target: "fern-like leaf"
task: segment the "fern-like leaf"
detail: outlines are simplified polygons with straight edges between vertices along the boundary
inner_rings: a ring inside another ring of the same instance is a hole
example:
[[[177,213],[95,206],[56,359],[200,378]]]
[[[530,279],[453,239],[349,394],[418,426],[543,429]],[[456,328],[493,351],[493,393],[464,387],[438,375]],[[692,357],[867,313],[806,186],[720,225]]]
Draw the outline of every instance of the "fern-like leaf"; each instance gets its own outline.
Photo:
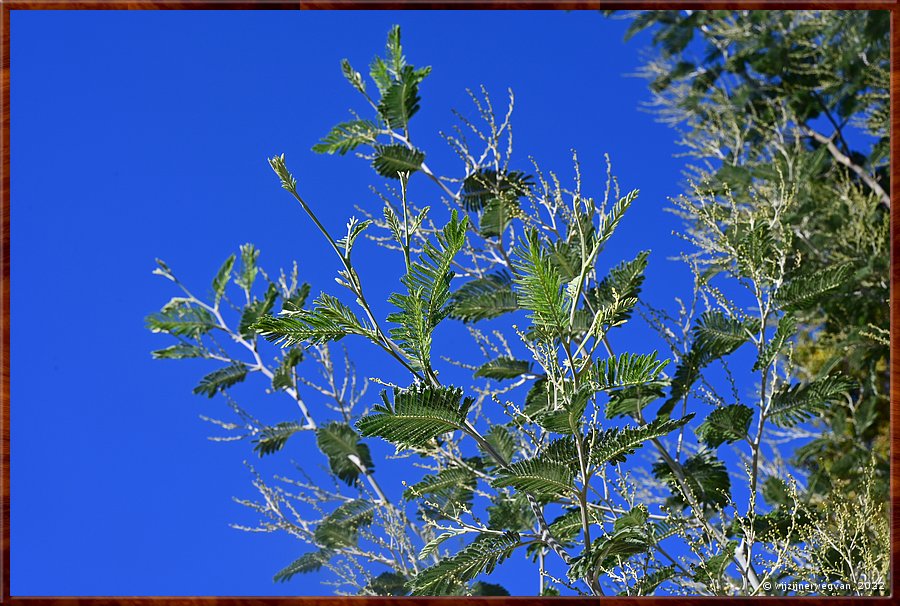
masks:
[[[797,326],[795,318],[790,314],[786,314],[779,319],[775,333],[766,345],[763,351],[758,357],[752,369],[754,371],[763,369],[769,365],[781,352],[790,338],[794,335]]]
[[[185,303],[178,303],[167,307],[157,313],[146,317],[147,328],[153,333],[163,333],[196,339],[216,328],[217,324],[212,315],[205,309],[192,307]]]
[[[598,360],[591,369],[590,378],[593,388],[598,391],[645,385],[654,382],[667,364],[668,360],[659,361],[655,351],[650,354],[640,354],[626,353],[604,360]]]
[[[680,360],[671,382],[670,396],[658,413],[659,416],[668,417],[677,402],[686,396],[700,376],[700,371],[714,361],[732,353],[750,339],[750,335],[760,330],[758,320],[750,319],[743,321],[727,317],[718,310],[704,313],[692,329],[693,340],[690,349]]]
[[[272,389],[277,390],[292,388],[296,388],[293,375],[294,369],[303,359],[303,350],[298,347],[294,347],[286,352],[273,374],[272,383]]]
[[[371,580],[361,593],[361,595],[392,596],[404,596],[408,594],[406,587],[408,579],[405,575],[392,571],[390,572],[383,572]]]
[[[502,270],[467,283],[454,293],[450,313],[451,317],[467,322],[475,322],[486,319],[494,318],[506,313],[519,309],[518,299],[513,287],[512,275]]]
[[[360,499],[356,499],[342,504],[318,524],[314,533],[315,542],[325,548],[332,549],[356,545],[358,538],[358,528],[372,524],[375,507],[373,502]]]
[[[425,159],[425,153],[417,149],[411,149],[401,144],[393,144],[389,145],[375,145],[375,156],[372,162],[373,167],[379,175],[390,178],[399,179],[399,173],[404,172],[412,173],[419,170]]]
[[[314,572],[320,569],[329,561],[333,554],[331,552],[323,550],[305,554],[274,575],[274,582],[284,582],[290,580],[294,575]]]
[[[265,427],[253,441],[254,445],[253,450],[261,457],[274,453],[282,449],[290,437],[296,433],[303,430],[304,426],[295,422],[282,422],[273,426]]]
[[[843,400],[846,394],[854,384],[846,378],[841,376],[827,376],[805,384],[798,384],[784,388],[774,395],[767,417],[777,425],[784,427],[792,427],[798,423],[806,420],[830,404],[836,404]]]
[[[642,251],[633,260],[623,262],[611,270],[607,276],[595,287],[586,294],[591,301],[595,309],[610,307],[616,300],[636,302],[641,290],[644,279],[644,272],[647,266],[649,251]],[[630,318],[634,303],[629,306],[622,306],[622,309],[617,309],[610,322],[614,325],[626,321]]]
[[[710,447],[715,448],[724,443],[731,443],[743,439],[747,436],[751,420],[753,416],[753,409],[738,403],[713,410],[696,430],[697,436]]]
[[[352,486],[356,481],[361,472],[360,467],[365,468],[370,474],[374,469],[374,464],[368,446],[361,441],[359,434],[346,423],[332,422],[317,428],[316,435],[318,449],[328,457],[330,469],[339,479]]]
[[[455,430],[462,430],[465,426],[467,413],[473,402],[471,398],[463,398],[461,388],[439,387],[417,385],[405,390],[393,389],[393,404],[388,402],[386,394],[382,391],[383,405],[376,405],[373,409],[373,413],[361,418],[356,425],[363,436],[378,436],[398,446],[412,446],[425,447],[436,437]]]
[[[598,434],[592,441],[594,445],[590,453],[591,460],[597,465],[601,465],[605,463],[615,464],[624,461],[627,455],[634,453],[638,447],[648,440],[665,435],[684,425],[695,416],[691,413],[681,419],[675,420],[668,419],[666,420],[658,419],[648,424],[638,427],[612,428],[607,429]]]
[[[369,326],[359,319],[351,309],[332,296],[322,293],[315,302],[312,310],[301,309],[278,317],[264,316],[251,325],[252,329],[270,341],[288,346],[304,344],[321,344],[332,341],[337,341],[351,334],[374,338],[374,332]]]
[[[519,544],[519,535],[513,531],[502,535],[482,533],[470,544],[454,556],[442,560],[436,565],[421,571],[409,582],[408,586],[413,596],[438,595],[445,595],[453,593],[462,585],[482,572],[491,573],[498,564],[508,557]]]
[[[253,301],[247,304],[242,311],[238,327],[239,334],[246,339],[251,339],[255,334],[254,324],[257,320],[271,312],[278,295],[278,291],[277,287],[274,283],[270,283],[263,299]]]
[[[851,274],[851,268],[848,264],[827,268],[817,271],[814,275],[800,276],[796,277],[784,284],[778,291],[775,298],[775,303],[782,309],[788,311],[802,310],[816,305],[828,292],[838,287],[848,280]]]
[[[395,79],[391,83],[383,92],[381,100],[378,106],[378,113],[389,128],[402,131],[406,129],[412,116],[419,111],[421,100],[418,93],[418,87],[421,81],[430,72],[430,68],[416,69],[411,66],[404,65],[395,75]]]
[[[244,380],[248,373],[248,367],[239,361],[227,366],[219,369],[208,374],[203,377],[198,385],[194,388],[193,393],[198,395],[204,394],[211,398],[217,393],[221,392],[223,393],[230,387]]]
[[[565,464],[539,457],[512,463],[500,471],[500,476],[492,483],[496,487],[511,486],[521,491],[531,493],[543,499],[551,500],[574,491],[574,474],[570,466]]]
[[[519,302],[522,307],[530,312],[529,316],[541,336],[546,337],[558,336],[566,333],[571,302],[562,287],[562,280],[558,270],[551,262],[536,230],[530,230],[521,246],[517,248],[516,257],[513,262],[516,275],[515,281],[519,289]]]
[[[664,387],[668,384],[663,381],[653,381],[646,384],[636,385],[611,392],[605,408],[606,419],[611,419],[621,416],[630,416],[634,417],[648,405],[654,401],[664,396]]]
[[[465,209],[470,212],[483,210],[489,201],[503,195],[513,198],[517,198],[524,194],[532,184],[532,177],[520,171],[498,172],[492,169],[481,169],[467,176],[463,183],[461,199]]]
[[[367,120],[354,120],[340,123],[333,127],[321,141],[312,147],[312,151],[322,154],[337,154],[344,155],[362,145],[374,145],[379,130],[375,124]]]
[[[407,273],[401,280],[407,288],[407,294],[394,293],[388,300],[399,310],[388,316],[388,320],[400,325],[390,330],[392,337],[412,361],[417,369],[430,369],[432,331],[449,315],[450,283],[455,274],[451,270],[453,258],[464,245],[468,218],[459,220],[455,211],[434,244],[430,241],[425,243],[419,259],[411,265]]]
[[[196,358],[203,358],[208,357],[208,353],[204,348],[192,345],[180,343],[160,350],[156,350],[152,352],[153,359],[173,359]]]
[[[214,296],[215,306],[219,305],[220,300],[231,277],[232,270],[236,259],[235,255],[231,255],[223,264],[218,271],[214,279],[212,284]]]
[[[707,451],[702,451],[687,459],[682,465],[685,481],[694,499],[703,506],[717,509],[725,506],[730,498],[730,479],[724,463],[716,457],[714,453]],[[674,475],[668,464],[662,460],[653,465],[653,473],[656,478],[667,482],[672,490],[672,496],[669,500],[671,504],[687,506],[688,502],[683,495]]]
[[[481,377],[498,380],[513,379],[530,372],[532,364],[528,361],[520,360],[506,356],[502,356],[484,364],[478,368],[474,374],[474,377]]]

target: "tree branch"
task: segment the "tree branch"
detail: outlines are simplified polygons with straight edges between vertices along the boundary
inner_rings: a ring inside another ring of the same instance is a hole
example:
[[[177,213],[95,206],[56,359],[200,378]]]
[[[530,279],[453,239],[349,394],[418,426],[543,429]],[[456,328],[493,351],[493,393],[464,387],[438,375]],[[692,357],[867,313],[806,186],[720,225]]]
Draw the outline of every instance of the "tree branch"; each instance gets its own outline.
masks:
[[[871,175],[862,167],[854,163],[850,157],[841,152],[835,144],[832,137],[828,137],[803,124],[801,127],[804,135],[809,137],[826,146],[826,148],[835,160],[840,164],[846,167],[853,172],[880,198],[880,202],[889,210],[891,206],[891,200],[889,195],[880,185],[875,178]]]

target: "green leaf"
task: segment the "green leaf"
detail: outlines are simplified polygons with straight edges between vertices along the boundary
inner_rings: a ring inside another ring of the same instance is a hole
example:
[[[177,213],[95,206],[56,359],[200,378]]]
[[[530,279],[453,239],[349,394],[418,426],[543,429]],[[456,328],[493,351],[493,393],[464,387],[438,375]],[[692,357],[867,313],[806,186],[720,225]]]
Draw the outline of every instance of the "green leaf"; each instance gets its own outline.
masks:
[[[522,493],[516,493],[509,495],[500,490],[493,497],[493,504],[486,508],[489,518],[488,524],[491,529],[498,530],[528,531],[534,527],[535,521],[534,515],[527,497]]]
[[[732,353],[750,339],[750,335],[759,331],[759,322],[755,318],[743,321],[727,317],[719,311],[709,311],[702,315],[692,330],[693,338],[690,350],[681,358],[671,382],[670,397],[659,411],[658,416],[669,416],[675,404],[687,395],[693,385],[700,378],[700,370],[714,361]]]
[[[405,586],[408,581],[407,577],[401,573],[390,571],[392,572],[384,572],[372,579],[361,594],[362,595],[391,596],[405,596],[409,593]]]
[[[853,386],[853,382],[842,376],[827,376],[805,384],[799,384],[784,387],[774,395],[768,413],[768,418],[777,425],[783,427],[792,427],[798,423],[806,420],[815,414],[821,412],[828,404],[837,404],[844,400],[847,393]]]
[[[780,318],[775,332],[771,339],[766,345],[763,351],[758,357],[752,369],[754,371],[760,370],[770,365],[780,353],[790,338],[794,335],[797,326],[795,318],[791,314],[786,314]]]
[[[208,357],[208,353],[204,348],[187,344],[176,344],[160,350],[156,350],[152,352],[153,359],[173,359],[196,358],[203,358]]]
[[[383,95],[385,92],[391,86],[392,80],[388,66],[381,57],[375,57],[370,65],[370,69],[369,73],[380,93]]]
[[[286,311],[290,312],[294,311],[298,311],[303,308],[310,293],[310,285],[307,283],[302,283],[294,292],[283,294],[282,303],[282,311]]]
[[[517,296],[513,289],[513,283],[511,275],[504,270],[468,282],[453,294],[450,316],[465,322],[475,322],[486,319],[494,318],[519,308]]]
[[[258,273],[258,268],[256,263],[260,252],[253,244],[248,243],[240,246],[240,251],[242,263],[242,268],[235,281],[242,288],[249,293]]]
[[[461,194],[461,201],[468,212],[479,211],[485,208],[489,201],[505,196],[509,198],[516,199],[525,194],[532,185],[532,177],[520,171],[498,172],[492,169],[480,169],[465,177]]]
[[[393,144],[389,145],[375,145],[375,156],[372,162],[373,167],[379,175],[399,180],[399,173],[404,172],[412,173],[420,168],[425,159],[425,153],[417,149],[412,149],[400,144]]]
[[[427,477],[423,482],[435,483],[433,486],[419,486],[415,489],[423,491],[418,509],[430,519],[435,520],[454,520],[465,511],[470,510],[476,482],[474,474],[469,470],[463,469],[467,474],[459,474],[460,482],[453,484],[446,482],[449,476],[454,478],[454,474],[442,475],[444,470],[431,480]],[[410,499],[417,493],[409,493]],[[456,471],[459,469],[455,468],[450,471]]]
[[[586,295],[592,303],[595,309],[606,308],[612,306],[616,300],[636,302],[641,290],[644,279],[644,272],[647,266],[649,251],[641,251],[634,260],[623,262],[612,269],[609,273],[597,286],[586,293]],[[613,326],[626,321],[630,318],[634,303],[616,310],[610,321]]]
[[[442,544],[447,540],[465,533],[465,529],[450,529],[434,537],[425,544],[417,556],[417,559],[423,560],[435,553],[440,546]]]
[[[320,569],[332,557],[332,553],[327,551],[318,551],[305,554],[274,575],[274,582],[284,582],[289,580],[297,574],[314,572]]]
[[[273,374],[272,383],[273,390],[278,390],[292,388],[296,388],[294,381],[293,374],[294,368],[303,360],[303,349],[296,347],[287,351]]]
[[[346,80],[359,92],[365,94],[365,84],[361,74],[353,69],[351,65],[347,59],[343,59],[341,62],[341,66],[342,72]]]
[[[538,419],[550,411],[551,405],[549,390],[551,387],[548,382],[546,376],[542,374],[533,384],[529,391],[526,395],[525,399],[523,412],[532,419]]]
[[[510,532],[502,535],[482,533],[470,544],[454,556],[444,559],[436,565],[421,571],[408,583],[413,595],[444,595],[452,593],[461,585],[483,572],[492,573],[497,564],[508,557],[519,544],[518,533]]]
[[[375,507],[373,502],[357,499],[342,504],[320,522],[314,533],[315,541],[324,548],[333,549],[357,545],[358,537],[358,529],[363,526],[367,526],[372,523]]]
[[[668,364],[668,360],[659,361],[655,351],[650,354],[640,354],[626,353],[604,360],[598,360],[592,367],[588,378],[592,383],[592,388],[598,391],[645,385],[656,381],[663,368]]]
[[[238,330],[242,337],[249,340],[255,336],[256,332],[253,326],[258,319],[270,313],[278,296],[278,289],[274,283],[269,283],[268,288],[262,300],[253,300],[244,307],[239,321]]]
[[[730,479],[724,463],[716,457],[714,453],[707,451],[702,451],[687,459],[682,465],[686,483],[697,502],[704,506],[718,509],[727,505],[730,497]],[[687,502],[683,496],[671,469],[665,461],[660,461],[653,466],[653,473],[656,478],[668,482],[673,494],[670,500],[673,504],[677,504],[687,507]]]
[[[499,471],[499,477],[491,483],[496,487],[512,486],[518,490],[531,493],[544,499],[552,500],[566,494],[574,493],[574,474],[570,466],[538,457],[513,463]]]
[[[418,86],[424,76],[421,72],[409,66],[405,66],[398,74],[398,76],[383,93],[382,97],[378,105],[378,113],[389,128],[402,131],[406,129],[412,116],[419,111],[421,99],[418,94]]]
[[[540,426],[549,431],[558,433],[571,434],[580,432],[580,428],[589,402],[594,393],[589,383],[583,383],[580,389],[576,391],[571,387],[571,383],[566,383],[563,390],[554,397],[548,391],[553,388],[548,386],[547,401],[548,408],[544,411],[535,414],[535,419]]]
[[[787,282],[778,289],[775,298],[775,303],[782,309],[788,311],[801,310],[814,306],[820,302],[825,294],[841,285],[848,280],[851,274],[851,268],[848,264],[839,266],[822,268],[814,274],[805,276],[799,276]]]
[[[592,442],[594,445],[590,453],[591,460],[597,465],[608,463],[613,464],[623,462],[627,455],[633,454],[645,441],[665,435],[684,425],[695,416],[691,413],[680,419],[676,420],[666,419],[657,419],[650,423],[639,427],[610,428],[600,432]]]
[[[297,182],[286,166],[283,152],[280,156],[274,156],[268,159],[268,162],[270,166],[279,178],[283,189],[296,194],[296,188]]]
[[[304,344],[321,344],[342,339],[346,336],[352,334],[373,338],[375,334],[370,327],[359,320],[351,309],[332,296],[322,293],[316,301],[312,310],[301,309],[278,317],[263,316],[249,327],[270,341],[288,346]]]
[[[485,436],[485,440],[508,462],[514,457],[517,449],[517,443],[512,433],[505,427],[501,425],[493,425]],[[493,459],[488,460],[493,461]]]
[[[367,120],[354,120],[340,123],[333,127],[321,141],[312,147],[313,152],[323,154],[337,154],[344,155],[362,145],[371,145],[375,143],[379,130],[375,124]]]
[[[500,585],[478,581],[472,585],[469,591],[469,595],[476,596],[510,596],[510,592]]]
[[[371,220],[360,221],[352,216],[347,223],[347,234],[336,242],[338,246],[344,249],[344,256],[348,259],[350,258],[353,245],[360,235],[372,224]]]
[[[399,25],[395,25],[389,30],[386,49],[387,51],[387,56],[390,62],[390,69],[395,75],[400,73],[402,69],[407,65],[403,53],[401,42],[401,31]]]
[[[330,469],[338,478],[351,486],[355,483],[361,472],[359,466],[353,461],[356,461],[371,473],[374,469],[374,464],[368,446],[361,441],[360,437],[354,429],[345,423],[333,421],[316,429],[316,439],[319,450],[328,457]]]
[[[710,311],[703,314],[700,320],[693,330],[694,341],[693,346],[715,354],[726,355],[736,350],[750,339],[759,329],[759,323],[756,319],[743,321],[734,318],[726,317],[723,313],[716,311]]]
[[[627,513],[623,514],[614,521],[614,532],[630,528],[643,528],[646,524],[649,513],[647,507],[642,503],[631,508]]]
[[[272,454],[282,449],[290,437],[294,434],[304,429],[304,426],[295,422],[283,422],[273,426],[265,427],[253,441],[254,445],[253,450],[258,453],[260,458],[266,455]]]
[[[221,298],[224,293],[226,285],[229,281],[236,257],[234,255],[230,255],[217,272],[212,285],[214,294],[215,306],[218,307]]]
[[[531,371],[532,362],[517,359],[505,356],[501,356],[484,364],[476,370],[473,377],[481,377],[498,380],[511,379],[516,378]]]
[[[479,224],[479,233],[483,238],[497,237],[501,236],[505,231],[514,218],[521,218],[523,213],[519,205],[518,199],[504,195],[500,197],[492,199],[487,203],[481,216]]]
[[[412,500],[428,495],[453,493],[453,497],[459,499],[458,504],[466,504],[471,502],[476,483],[476,477],[473,470],[458,467],[444,469],[433,475],[427,475],[420,481],[408,487],[403,494],[403,499]],[[461,491],[455,491],[458,487]]]
[[[398,446],[428,446],[431,440],[443,434],[456,430],[461,430],[465,427],[467,412],[475,400],[462,397],[462,389],[449,387],[434,387],[422,385],[415,385],[405,390],[393,389],[394,402],[392,406],[387,400],[386,394],[382,392],[384,404],[374,406],[373,413],[361,418],[356,424],[363,436],[378,436]]]
[[[643,530],[630,527],[626,527],[604,536],[599,537],[592,542],[590,549],[572,559],[567,575],[572,581],[593,575],[597,570],[609,570],[618,564],[621,559],[626,559],[636,554],[646,552],[648,548],[647,535]]]
[[[551,535],[564,545],[569,546],[582,530],[582,517],[580,508],[575,508],[560,516],[555,519],[550,523],[549,528]]]
[[[217,393],[221,392],[223,393],[230,387],[242,381],[246,378],[248,371],[248,367],[239,361],[227,366],[219,369],[208,374],[203,377],[198,385],[194,388],[193,393],[198,395],[204,394],[211,398]]]
[[[605,408],[606,419],[611,419],[621,416],[637,416],[638,412],[657,399],[664,397],[663,389],[668,383],[661,381],[654,381],[639,385],[635,385],[611,392]]]
[[[715,448],[724,443],[731,443],[743,439],[747,436],[751,420],[753,416],[753,409],[738,403],[713,410],[696,430],[697,436],[710,447]]]
[[[566,332],[571,301],[564,292],[561,278],[557,268],[553,265],[540,241],[537,230],[532,229],[527,234],[525,239],[516,251],[516,258],[512,261],[516,275],[515,281],[519,289],[519,305],[530,312],[529,316],[536,328],[545,336],[559,336]]]
[[[576,473],[578,469],[578,450],[575,435],[566,435],[561,438],[551,440],[542,450],[539,457],[544,460],[569,466]]]
[[[158,333],[164,333],[197,339],[218,326],[211,313],[202,308],[194,307],[184,303],[180,303],[170,307],[168,305],[163,311],[147,316],[146,325],[151,332]]]
[[[391,337],[413,362],[416,369],[430,369],[432,333],[439,323],[449,315],[450,283],[455,274],[451,271],[453,259],[465,243],[465,233],[468,223],[467,216],[460,221],[455,210],[450,219],[437,238],[437,242],[428,241],[423,244],[423,250],[417,261],[411,264],[401,281],[407,287],[407,294],[394,293],[388,300],[400,310],[388,316],[387,320],[400,325],[390,330]]]

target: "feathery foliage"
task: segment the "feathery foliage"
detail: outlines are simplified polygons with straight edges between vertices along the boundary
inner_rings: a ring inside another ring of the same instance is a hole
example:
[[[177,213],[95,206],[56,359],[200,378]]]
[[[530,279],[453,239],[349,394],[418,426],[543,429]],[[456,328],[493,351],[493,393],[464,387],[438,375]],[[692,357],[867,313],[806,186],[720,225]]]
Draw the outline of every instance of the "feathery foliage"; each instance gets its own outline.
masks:
[[[497,317],[503,314],[519,309],[518,297],[513,289],[513,282],[512,277],[505,269],[478,279],[467,282],[453,294],[450,316],[466,322],[474,322]]]
[[[375,406],[372,414],[363,417],[355,424],[363,436],[377,436],[402,447],[410,446],[427,447],[432,439],[448,432],[465,429],[467,413],[473,402],[471,398],[464,398],[462,390],[458,388],[436,387],[414,385],[408,389],[402,390],[395,388],[393,392],[393,403],[389,402],[386,393],[382,392],[383,403]]]
[[[454,592],[459,586],[482,572],[490,573],[501,562],[508,557],[519,544],[518,533],[511,532],[502,534],[480,534],[475,540],[454,556],[445,559],[436,565],[421,571],[408,583],[413,596],[442,595]]]
[[[325,454],[328,459],[330,467],[335,476],[349,485],[353,485],[356,481],[363,468],[370,472],[374,471],[374,465],[368,446],[361,442],[359,434],[351,427],[345,423],[333,421],[317,429],[316,434],[317,446]]]
[[[204,394],[211,398],[218,393],[223,393],[230,387],[243,381],[246,377],[248,373],[248,367],[241,363],[234,363],[230,365],[216,370],[204,376],[198,385],[192,390],[196,394]]]
[[[253,440],[254,444],[253,450],[258,453],[260,457],[272,454],[281,450],[284,446],[289,438],[305,428],[301,424],[294,422],[283,422],[272,426],[264,428],[260,433],[258,437]]]

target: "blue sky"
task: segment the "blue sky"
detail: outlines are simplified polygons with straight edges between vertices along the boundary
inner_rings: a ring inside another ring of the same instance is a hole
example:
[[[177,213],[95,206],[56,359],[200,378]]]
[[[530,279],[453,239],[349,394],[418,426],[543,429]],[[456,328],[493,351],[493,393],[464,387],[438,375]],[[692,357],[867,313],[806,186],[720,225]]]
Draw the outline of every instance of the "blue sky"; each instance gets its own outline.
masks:
[[[309,148],[351,108],[366,110],[340,74],[339,61],[346,56],[363,73],[393,23],[401,24],[406,55],[414,64],[434,66],[422,89],[422,109],[411,125],[435,172],[453,174],[461,167],[437,133],[453,125],[452,108],[475,117],[464,88],[485,85],[500,105],[508,86],[516,92],[514,168],[528,169],[528,155],[570,180],[572,147],[579,151],[587,190],[601,195],[605,176],[603,153],[609,153],[623,190],[639,188],[642,193],[604,254],[608,266],[652,248],[645,297],[654,304],[671,308],[673,296],[690,294],[689,274],[679,262],[667,260],[680,246],[671,233],[677,219],[661,210],[681,191],[682,159],[676,158],[675,133],[638,107],[649,98],[645,82],[633,77],[647,35],[623,43],[627,21],[607,19],[594,12],[413,12],[13,11],[11,19],[12,344],[11,595],[292,595],[329,593],[314,575],[276,586],[271,575],[308,549],[287,535],[239,533],[229,523],[253,524],[255,515],[230,499],[256,497],[244,460],[252,461],[264,476],[291,472],[290,460],[312,457],[311,436],[299,435],[281,455],[258,461],[246,442],[221,444],[205,439],[217,431],[197,416],[229,418],[225,401],[191,395],[191,389],[211,365],[151,360],[149,352],[172,342],[145,329],[143,318],[176,294],[169,282],[151,274],[156,256],[165,260],[184,282],[202,293],[223,260],[246,241],[261,248],[260,264],[273,273],[295,260],[314,291],[333,290],[337,263],[296,205],[278,185],[265,158],[284,152],[304,194],[330,228],[341,231],[355,204],[378,211],[381,205],[368,188],[385,184],[363,160],[314,155]],[[368,244],[359,269],[380,300],[399,286],[397,260]],[[267,421],[291,420],[290,402],[262,394],[261,380],[241,392],[246,407]],[[382,371],[383,356],[360,344],[348,343],[366,377]],[[658,347],[647,330],[635,327],[622,347],[642,352]],[[423,180],[413,192],[424,203],[439,205],[439,193]],[[402,492],[398,477],[387,475],[391,495]],[[498,578],[515,581],[516,567],[505,567]]]

